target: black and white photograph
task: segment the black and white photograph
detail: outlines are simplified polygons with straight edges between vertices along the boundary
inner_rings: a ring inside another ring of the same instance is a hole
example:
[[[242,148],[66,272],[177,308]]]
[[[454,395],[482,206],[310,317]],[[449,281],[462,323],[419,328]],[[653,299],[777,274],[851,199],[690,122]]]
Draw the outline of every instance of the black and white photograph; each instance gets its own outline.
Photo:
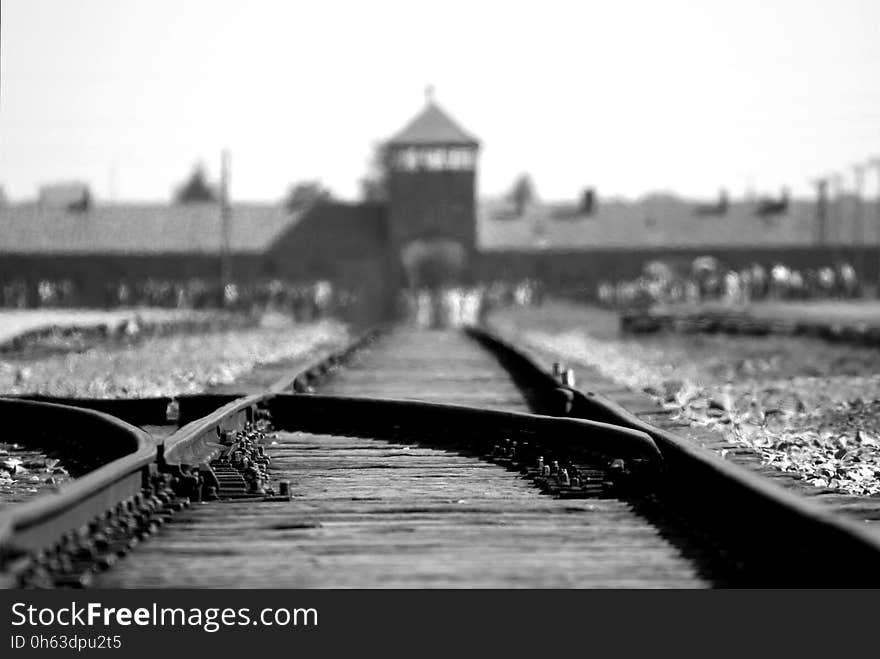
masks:
[[[0,587],[19,593],[222,589],[413,590],[867,589],[880,584],[880,3],[866,0],[655,0],[509,2],[458,1],[1,0],[0,33]],[[308,624],[313,609],[274,611],[275,626]],[[42,639],[12,627],[12,650]],[[29,616],[23,604],[6,617],[23,626]]]

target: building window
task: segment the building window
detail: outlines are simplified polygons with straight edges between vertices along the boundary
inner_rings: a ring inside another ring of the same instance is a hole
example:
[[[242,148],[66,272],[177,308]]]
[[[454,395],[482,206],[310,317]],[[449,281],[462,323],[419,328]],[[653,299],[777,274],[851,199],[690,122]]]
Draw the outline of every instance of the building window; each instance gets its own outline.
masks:
[[[401,170],[410,171],[414,170],[418,168],[418,154],[416,150],[417,149],[410,148],[406,149],[403,149],[397,152],[395,162],[397,168]]]
[[[453,163],[451,169],[469,170],[474,168],[474,152],[472,149],[462,148],[452,149],[450,153]]]
[[[471,149],[461,148],[454,148],[449,150],[448,159],[448,168],[454,170],[465,170],[472,169],[474,164],[473,152]]]
[[[436,148],[426,151],[425,162],[426,168],[430,170],[442,170],[446,168],[446,163],[447,161],[445,149]]]
[[[415,169],[417,165],[416,155],[417,155],[414,149],[408,149],[400,153],[402,157],[402,165],[404,169]]]
[[[431,171],[454,170],[469,170],[474,168],[475,160],[473,149],[463,148],[417,148],[411,147],[398,150],[394,157],[393,162],[396,169],[404,171],[414,171],[422,169]]]

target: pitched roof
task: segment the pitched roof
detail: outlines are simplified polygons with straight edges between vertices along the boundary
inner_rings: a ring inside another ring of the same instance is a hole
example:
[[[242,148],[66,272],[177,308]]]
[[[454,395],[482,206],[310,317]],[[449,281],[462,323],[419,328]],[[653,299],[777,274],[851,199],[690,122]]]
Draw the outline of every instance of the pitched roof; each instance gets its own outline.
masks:
[[[816,201],[793,199],[786,213],[764,219],[755,214],[755,203],[743,200],[731,200],[728,212],[722,216],[699,216],[694,210],[696,204],[707,200],[682,199],[665,195],[652,195],[637,200],[601,199],[593,215],[578,214],[576,204],[537,202],[519,216],[507,200],[487,200],[480,203],[477,215],[477,232],[480,249],[488,251],[504,250],[527,251],[542,249],[563,249],[685,247],[726,245],[742,247],[760,245],[786,246],[815,244]],[[849,220],[841,220],[834,239],[839,242],[850,242],[854,233]],[[877,226],[865,226],[865,244],[875,244],[880,238]],[[842,215],[848,218],[856,217],[852,207],[846,207]],[[866,201],[865,213],[877,213],[877,206],[870,207]]]
[[[0,207],[0,253],[13,254],[50,253],[55,254],[136,254],[187,253],[219,254],[221,250],[221,219],[218,205],[211,203],[178,205],[156,204],[126,204],[98,205],[81,214],[34,203],[23,203]],[[238,253],[259,253],[265,251],[282,233],[301,219],[303,212],[291,213],[279,204],[233,204],[230,237],[231,251]]]
[[[440,144],[447,145],[478,146],[478,140],[462,128],[444,111],[430,99],[423,110],[415,117],[400,131],[389,140],[389,145],[403,146],[436,145]]]

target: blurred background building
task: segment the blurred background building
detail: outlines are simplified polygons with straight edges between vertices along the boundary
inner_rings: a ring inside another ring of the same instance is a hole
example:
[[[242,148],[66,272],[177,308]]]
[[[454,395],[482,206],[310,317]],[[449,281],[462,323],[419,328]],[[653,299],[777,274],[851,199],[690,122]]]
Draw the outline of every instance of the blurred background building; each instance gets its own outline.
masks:
[[[195,173],[168,204],[105,203],[93,199],[86,183],[70,182],[42,186],[35,202],[9,203],[0,192],[0,281],[15,282],[25,303],[34,299],[41,281],[64,281],[78,304],[105,306],[121,286],[131,288],[143,281],[228,280],[242,286],[265,282],[326,282],[350,292],[364,312],[386,313],[402,287],[416,288],[495,281],[539,280],[550,290],[595,292],[597,282],[637,277],[646,261],[714,256],[734,268],[780,262],[796,268],[818,267],[843,258],[857,265],[861,279],[877,281],[880,256],[880,210],[875,202],[839,192],[828,199],[826,188],[817,199],[792,199],[785,189],[772,196],[735,199],[722,189],[715,200],[686,200],[670,194],[651,194],[635,201],[602,197],[601,191],[585,186],[569,203],[540,201],[527,177],[517,182],[508,198],[478,201],[477,182],[480,143],[429,96],[423,109],[379,150],[376,170],[365,186],[365,202],[341,203],[311,187],[278,204],[230,203],[222,213],[226,198]]]

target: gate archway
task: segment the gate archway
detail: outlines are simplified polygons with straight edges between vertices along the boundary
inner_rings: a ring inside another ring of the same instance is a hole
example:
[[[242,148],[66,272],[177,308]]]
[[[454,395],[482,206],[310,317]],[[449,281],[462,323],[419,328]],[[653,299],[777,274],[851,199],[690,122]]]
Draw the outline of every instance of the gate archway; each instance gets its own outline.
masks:
[[[405,271],[407,287],[412,290],[426,289],[437,290],[461,283],[467,263],[467,251],[460,242],[447,238],[420,238],[410,242],[401,249],[400,257]]]

